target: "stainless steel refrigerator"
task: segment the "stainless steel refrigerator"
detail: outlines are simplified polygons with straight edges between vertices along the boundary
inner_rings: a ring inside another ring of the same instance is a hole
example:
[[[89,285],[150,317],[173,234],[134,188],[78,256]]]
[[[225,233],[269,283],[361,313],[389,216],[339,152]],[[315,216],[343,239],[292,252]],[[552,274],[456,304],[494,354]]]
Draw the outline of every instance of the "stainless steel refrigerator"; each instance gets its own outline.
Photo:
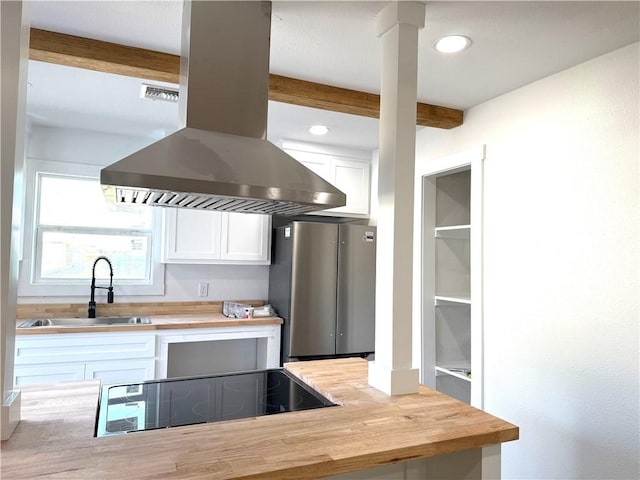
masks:
[[[340,357],[345,356],[365,356],[374,351],[374,325],[376,233],[375,227],[342,223],[294,222],[274,229],[269,284],[269,301],[284,320],[282,340],[282,361]]]

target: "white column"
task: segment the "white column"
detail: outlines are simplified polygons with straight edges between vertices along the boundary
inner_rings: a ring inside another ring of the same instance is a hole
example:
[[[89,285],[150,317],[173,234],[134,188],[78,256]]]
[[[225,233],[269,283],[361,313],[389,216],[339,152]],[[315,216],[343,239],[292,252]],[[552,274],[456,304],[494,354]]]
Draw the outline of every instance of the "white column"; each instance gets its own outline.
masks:
[[[20,392],[15,390],[13,384],[14,364],[18,263],[23,191],[22,170],[24,163],[25,112],[26,98],[26,74],[28,57],[29,27],[24,3],[20,1],[0,1],[1,67],[1,100],[0,197],[0,374],[2,399],[0,429],[1,440],[9,439],[20,419]]]
[[[424,26],[425,4],[417,2],[395,2],[386,6],[377,16],[377,34],[382,40],[383,51],[382,56],[378,191],[376,301],[376,328],[375,361],[369,363],[369,384],[390,395],[418,392],[419,370],[412,367],[412,298],[413,226],[416,112],[417,98],[417,72],[418,30]]]

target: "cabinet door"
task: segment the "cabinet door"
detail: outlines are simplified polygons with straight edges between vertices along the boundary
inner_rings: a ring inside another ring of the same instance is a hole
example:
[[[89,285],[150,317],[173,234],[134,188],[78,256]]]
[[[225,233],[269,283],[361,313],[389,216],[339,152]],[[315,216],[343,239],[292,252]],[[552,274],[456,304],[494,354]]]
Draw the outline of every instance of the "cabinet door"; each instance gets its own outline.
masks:
[[[205,263],[209,261],[220,259],[220,236],[222,213],[213,211],[166,208],[165,212],[164,235],[164,254],[163,261],[167,263]]]
[[[285,149],[286,152],[312,171],[324,179],[331,183],[333,183],[332,171],[330,161],[330,157],[324,154],[294,150]]]
[[[23,385],[54,383],[76,381],[84,380],[84,364],[80,363],[69,363],[67,364],[33,365],[16,365],[14,369],[14,385],[18,386]]]
[[[347,198],[345,206],[313,213],[317,215],[338,216],[351,216],[363,218],[369,215],[370,193],[370,164],[366,159],[358,160],[358,156],[351,156],[346,152],[336,152],[335,154],[301,150],[304,146],[296,144],[295,148],[283,148],[287,153],[311,170],[345,193]]]
[[[336,187],[345,193],[347,198],[345,206],[328,210],[332,212],[349,213],[367,215],[369,214],[370,184],[370,169],[369,164],[362,162],[347,160],[339,158],[333,158],[331,163],[333,183]]]
[[[154,379],[154,369],[155,359],[132,359],[124,361],[120,360],[93,362],[88,362],[85,367],[85,379],[99,379],[105,384],[139,382]]]
[[[232,260],[268,264],[270,256],[270,223],[271,217],[267,215],[239,213],[222,213],[220,259],[225,260]]]

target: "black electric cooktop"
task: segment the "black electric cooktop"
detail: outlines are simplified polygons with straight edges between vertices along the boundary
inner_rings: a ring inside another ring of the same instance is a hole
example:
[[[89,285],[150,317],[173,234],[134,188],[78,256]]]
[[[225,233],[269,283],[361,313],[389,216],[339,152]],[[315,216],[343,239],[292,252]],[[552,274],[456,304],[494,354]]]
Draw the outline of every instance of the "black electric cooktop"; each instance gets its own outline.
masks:
[[[102,385],[94,436],[104,436],[138,431],[236,419],[333,406],[335,405],[313,389],[281,368],[210,376],[188,377],[151,381],[132,384]]]

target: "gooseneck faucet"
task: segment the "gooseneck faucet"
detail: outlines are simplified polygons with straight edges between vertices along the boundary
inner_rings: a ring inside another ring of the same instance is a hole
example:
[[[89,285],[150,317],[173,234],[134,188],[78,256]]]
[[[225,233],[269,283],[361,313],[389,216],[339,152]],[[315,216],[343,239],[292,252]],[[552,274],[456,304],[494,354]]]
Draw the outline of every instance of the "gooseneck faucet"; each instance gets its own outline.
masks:
[[[111,263],[109,259],[105,256],[98,256],[94,262],[92,270],[91,291],[90,299],[88,309],[88,318],[96,318],[95,288],[108,289],[107,299],[107,303],[113,303],[114,299],[112,281],[113,283],[113,268]],[[95,271],[96,265],[100,260],[104,260],[108,263],[110,272],[110,278],[109,287],[95,286]]]

